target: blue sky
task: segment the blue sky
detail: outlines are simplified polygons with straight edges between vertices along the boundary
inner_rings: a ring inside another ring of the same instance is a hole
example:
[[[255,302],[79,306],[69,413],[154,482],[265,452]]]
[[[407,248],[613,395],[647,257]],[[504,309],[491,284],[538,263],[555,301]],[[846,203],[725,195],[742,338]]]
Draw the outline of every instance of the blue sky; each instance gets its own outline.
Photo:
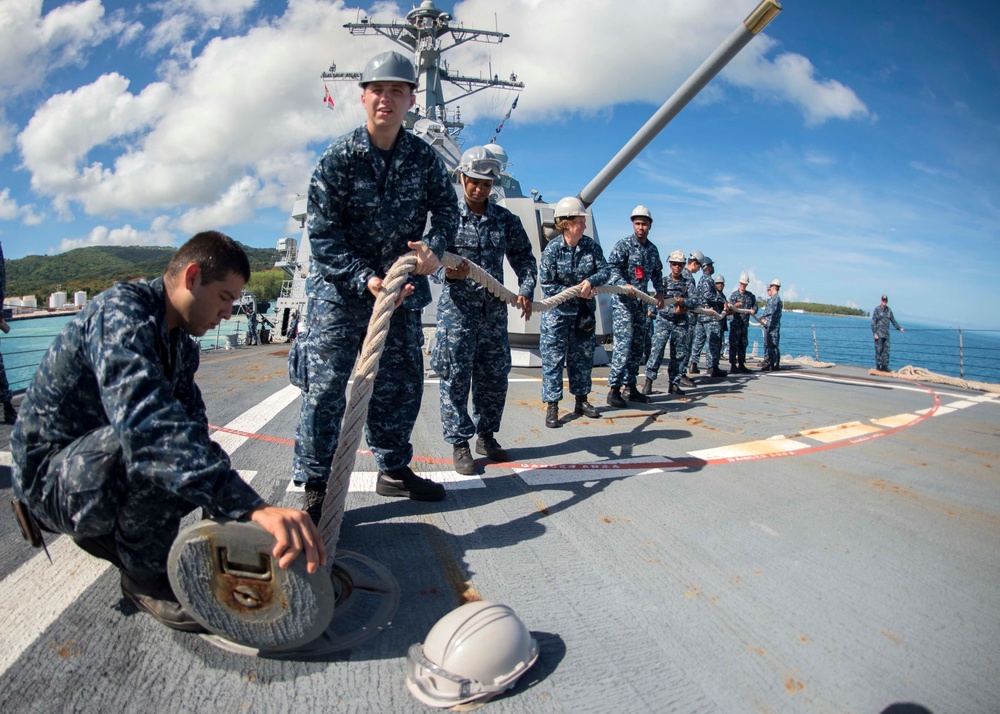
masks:
[[[651,236],[663,251],[699,249],[712,257],[732,288],[740,272],[749,272],[758,295],[773,277],[782,279],[784,297],[872,309],[885,291],[900,321],[1000,330],[985,298],[1000,273],[1000,13],[998,3],[812,2],[786,1],[783,11],[593,204],[604,247],[631,231],[627,216],[637,202],[649,206],[655,219]],[[334,59],[342,70],[355,70],[389,42],[353,38],[341,26],[365,14],[386,22],[411,8],[387,3],[364,7],[326,0],[161,0],[157,2],[0,0],[0,236],[7,259],[103,244],[177,245],[197,230],[219,228],[251,246],[272,247],[279,237],[298,234],[286,219],[296,193],[303,191],[316,158],[331,139],[362,121],[356,87],[331,85],[337,109],[325,109],[320,74]],[[753,8],[755,0],[636,0],[627,4],[581,0],[469,0],[437,3],[471,27],[498,27],[511,35],[501,46],[463,46],[450,55],[453,70],[476,75],[484,65],[504,77],[514,71],[527,86],[498,140],[510,155],[512,174],[550,200],[577,193]],[[506,93],[462,103],[467,145],[486,142],[514,97]]]

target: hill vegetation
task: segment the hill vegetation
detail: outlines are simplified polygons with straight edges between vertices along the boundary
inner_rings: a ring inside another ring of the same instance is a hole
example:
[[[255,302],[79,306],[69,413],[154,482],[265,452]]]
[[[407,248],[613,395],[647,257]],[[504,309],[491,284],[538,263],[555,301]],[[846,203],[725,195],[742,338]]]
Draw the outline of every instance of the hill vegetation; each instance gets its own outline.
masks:
[[[783,310],[802,310],[808,313],[837,315],[854,316],[869,316],[868,312],[861,309],[837,305],[803,302],[797,302],[783,301]]]
[[[141,279],[151,279],[162,275],[176,248],[166,247],[126,246],[102,246],[76,249],[58,255],[46,256],[33,255],[5,261],[7,282],[6,287],[7,296],[35,295],[39,305],[46,305],[49,294],[63,290],[71,301],[75,292],[82,290],[91,298],[117,282]],[[284,275],[283,271],[274,269],[274,263],[282,255],[276,250],[244,247],[250,260],[252,272],[250,288],[260,300],[273,300],[277,297]]]

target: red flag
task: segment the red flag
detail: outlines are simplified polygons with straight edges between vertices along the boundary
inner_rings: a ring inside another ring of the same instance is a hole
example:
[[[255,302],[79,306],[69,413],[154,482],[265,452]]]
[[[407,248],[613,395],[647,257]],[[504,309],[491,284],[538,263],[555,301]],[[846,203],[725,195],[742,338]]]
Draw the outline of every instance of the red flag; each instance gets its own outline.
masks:
[[[332,97],[327,86],[324,84],[325,94],[323,100],[324,104],[326,104],[329,109],[333,110],[335,105]]]

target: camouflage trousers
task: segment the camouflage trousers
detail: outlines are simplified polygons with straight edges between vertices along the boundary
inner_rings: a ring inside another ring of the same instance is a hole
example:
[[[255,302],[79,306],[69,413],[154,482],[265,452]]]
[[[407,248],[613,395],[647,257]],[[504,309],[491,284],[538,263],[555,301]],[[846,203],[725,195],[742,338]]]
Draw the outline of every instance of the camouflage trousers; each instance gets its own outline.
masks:
[[[764,353],[765,361],[772,366],[778,366],[780,362],[780,351],[779,347],[780,339],[780,329],[764,329]]]
[[[303,391],[299,422],[296,434],[292,471],[295,485],[325,485],[328,480],[346,406],[347,385],[366,334],[368,316],[351,315],[343,306],[328,301],[310,298],[304,332],[300,330],[289,355],[289,372],[292,383]],[[365,435],[379,470],[397,470],[408,466],[413,452],[410,437],[419,412],[423,389],[422,334],[419,311],[397,309],[393,314],[368,408]]]
[[[730,327],[729,340],[729,363],[735,367],[745,365],[745,357],[748,344],[748,328],[746,323],[736,319],[732,319]]]
[[[507,392],[511,362],[506,316],[506,305],[490,297],[459,306],[443,297],[439,303],[434,350],[431,357],[431,365],[440,377],[440,407],[444,440],[452,445],[467,441],[477,434],[493,434],[499,431]],[[471,419],[467,410],[471,388],[473,413]]]
[[[542,313],[540,331],[540,347],[543,380],[542,395],[542,402],[557,402],[563,398],[563,369],[564,363],[568,374],[570,392],[577,396],[587,396],[593,387],[591,378],[595,345],[594,332],[583,333],[575,329],[577,314],[567,315],[556,314],[554,310]]]
[[[703,347],[706,352],[706,367],[710,369],[718,367],[722,345],[722,333],[720,321],[712,320],[708,322],[697,321],[690,359],[690,364],[697,364]]]
[[[127,467],[121,443],[111,426],[95,430],[72,442],[49,460],[39,501],[27,500],[27,494],[22,495],[33,514],[50,530],[72,536],[93,537],[114,534],[120,559],[131,575],[143,579],[166,574],[167,557],[178,531],[181,519],[194,508],[190,502],[144,478],[137,478]]]
[[[636,298],[624,298],[618,295],[613,295],[611,304],[613,320],[613,353],[608,380],[608,386],[635,386],[637,378],[646,331],[647,317],[646,305]]]
[[[881,337],[874,341],[875,357],[876,369],[880,371],[889,371],[890,351],[890,342],[888,337]]]
[[[655,312],[652,317],[647,314],[644,321],[643,338],[643,345],[640,360],[640,365],[645,365],[650,355],[653,337],[655,330]]]
[[[668,379],[671,384],[678,384],[686,369],[685,346],[689,341],[688,321],[686,318],[676,321],[657,317],[655,324],[654,334],[649,357],[645,367],[645,378],[651,381],[655,381],[658,375],[658,371],[662,363],[668,342],[670,348],[668,366]]]

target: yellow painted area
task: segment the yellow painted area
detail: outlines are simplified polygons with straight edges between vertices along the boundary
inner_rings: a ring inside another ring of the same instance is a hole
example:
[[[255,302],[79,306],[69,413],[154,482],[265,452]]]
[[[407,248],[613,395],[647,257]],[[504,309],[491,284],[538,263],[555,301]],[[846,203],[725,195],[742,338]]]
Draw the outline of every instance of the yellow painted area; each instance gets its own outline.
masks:
[[[809,448],[809,445],[783,436],[779,436],[768,439],[697,451],[688,452],[690,456],[707,460],[751,456],[756,456],[783,453]]]
[[[831,443],[867,435],[882,430],[877,426],[868,425],[856,421],[847,423],[803,431],[795,436],[805,437],[825,443]]]
[[[916,415],[913,413],[905,413],[876,419],[871,419],[872,423],[885,428],[895,428],[909,423],[915,419]]]

